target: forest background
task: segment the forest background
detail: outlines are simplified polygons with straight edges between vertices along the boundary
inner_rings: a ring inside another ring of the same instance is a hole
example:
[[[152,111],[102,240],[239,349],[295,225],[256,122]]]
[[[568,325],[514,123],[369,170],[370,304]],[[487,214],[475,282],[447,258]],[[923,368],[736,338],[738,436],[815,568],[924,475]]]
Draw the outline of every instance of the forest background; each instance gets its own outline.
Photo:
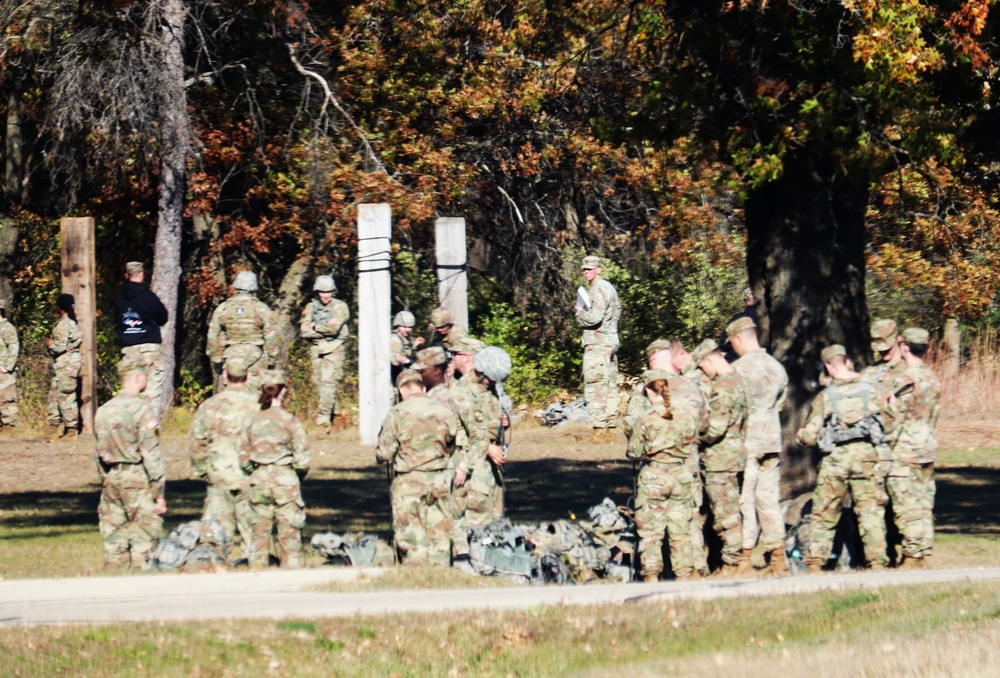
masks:
[[[348,2],[129,0],[4,2],[0,6],[0,130],[4,177],[0,217],[0,294],[23,340],[22,394],[28,409],[44,400],[47,383],[43,338],[50,331],[60,276],[58,218],[91,215],[97,222],[100,400],[115,390],[112,310],[126,260],[153,263],[152,285],[177,318],[164,344],[176,359],[176,403],[190,409],[208,394],[212,379],[203,346],[208,319],[236,272],[249,268],[260,276],[260,297],[278,311],[293,379],[308,393],[307,352],[296,336],[298,315],[316,275],[333,274],[341,297],[356,311],[356,204],[387,201],[393,208],[393,310],[411,309],[422,326],[435,304],[433,221],[437,216],[463,216],[469,226],[470,332],[511,352],[515,367],[508,389],[520,403],[539,403],[580,390],[579,332],[572,311],[582,255],[600,254],[625,306],[620,354],[624,373],[640,374],[644,347],[651,338],[672,335],[691,343],[718,336],[749,283],[759,298],[763,341],[791,372],[794,404],[800,409],[814,391],[819,346],[843,341],[858,362],[867,361],[867,322],[886,315],[939,332],[946,318],[958,317],[966,333],[981,336],[998,324],[1000,225],[996,192],[1000,169],[996,100],[997,21],[990,1],[846,0],[839,2],[545,0],[359,0]],[[348,400],[356,372],[348,369]]]

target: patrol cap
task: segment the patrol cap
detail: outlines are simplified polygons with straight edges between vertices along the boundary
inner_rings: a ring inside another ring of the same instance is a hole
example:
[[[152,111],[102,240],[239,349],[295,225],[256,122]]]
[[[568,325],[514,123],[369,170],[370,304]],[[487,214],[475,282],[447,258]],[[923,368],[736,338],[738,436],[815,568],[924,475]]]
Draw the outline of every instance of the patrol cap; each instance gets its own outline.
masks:
[[[411,328],[414,327],[416,322],[413,313],[404,310],[399,312],[394,316],[392,324],[393,327],[407,327]]]
[[[880,319],[871,324],[871,348],[876,351],[889,351],[896,342],[897,332],[897,326],[895,321],[891,319]]]
[[[671,350],[671,345],[668,339],[656,339],[647,346],[646,351],[647,358],[661,351],[667,350]]]
[[[743,316],[729,323],[726,328],[727,341],[731,341],[734,336],[749,329],[755,329],[757,326],[753,319],[747,316]]]
[[[668,380],[673,375],[665,370],[648,370],[643,373],[643,386],[645,387],[656,381],[663,380]]]
[[[416,382],[423,383],[421,375],[415,369],[404,369],[397,375],[396,382],[396,387],[400,390],[405,383]]]
[[[135,261],[130,261],[125,264],[125,272],[127,275],[131,275],[144,272],[145,268],[143,262]]]
[[[692,361],[696,364],[698,364],[712,353],[719,350],[719,345],[714,339],[707,339],[702,342],[692,351],[691,355]]]
[[[331,275],[322,275],[317,277],[314,283],[314,291],[321,292],[336,292],[336,287],[335,282]]]
[[[437,346],[433,346],[421,350],[416,353],[417,362],[412,365],[412,369],[420,371],[427,368],[446,365],[448,361],[447,355],[443,347]]]
[[[431,322],[436,327],[440,327],[454,324],[454,319],[450,310],[443,307],[438,307],[433,310],[431,314]]]
[[[257,276],[251,271],[242,271],[234,278],[233,286],[237,291],[255,292],[258,288],[258,283]]]
[[[601,261],[599,257],[591,255],[583,258],[581,268],[584,270],[589,270],[601,267]]]
[[[840,344],[833,344],[822,349],[820,356],[823,363],[830,363],[836,356],[845,356],[847,355],[845,347]]]
[[[261,376],[261,385],[282,385],[286,383],[285,378],[285,372],[281,369],[271,369],[262,371]]]
[[[504,381],[510,374],[512,370],[512,363],[509,354],[501,348],[493,346],[486,347],[477,354],[475,360],[475,369],[496,383]]]
[[[123,380],[135,374],[145,373],[145,366],[142,361],[129,357],[123,357],[116,365],[117,370],[120,377]]]
[[[919,344],[926,345],[930,343],[929,331],[921,328],[912,327],[904,330],[902,334],[904,341],[911,344]]]
[[[463,335],[459,335],[457,339],[451,342],[450,349],[452,353],[459,353],[468,354],[474,356],[486,347],[485,343],[475,338]]]
[[[241,358],[231,358],[226,360],[225,365],[225,372],[229,377],[238,379],[246,377],[248,370],[248,366],[247,361]]]

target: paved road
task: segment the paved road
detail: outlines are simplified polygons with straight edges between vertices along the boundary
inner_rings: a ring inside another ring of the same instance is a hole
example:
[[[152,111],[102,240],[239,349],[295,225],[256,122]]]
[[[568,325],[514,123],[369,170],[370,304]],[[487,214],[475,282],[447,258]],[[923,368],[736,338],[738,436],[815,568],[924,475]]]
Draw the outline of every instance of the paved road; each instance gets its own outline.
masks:
[[[0,625],[136,621],[174,621],[228,618],[308,618],[477,609],[520,609],[549,605],[625,604],[671,600],[706,600],[730,597],[786,594],[965,581],[1000,580],[1000,568],[978,568],[898,572],[833,574],[772,579],[734,580],[705,580],[651,584],[615,584],[458,590],[385,591],[350,593],[320,593],[304,590],[332,582],[351,582],[364,572],[378,574],[378,570],[354,570],[346,568],[326,568],[309,570],[179,575],[159,575],[122,577],[0,581]]]

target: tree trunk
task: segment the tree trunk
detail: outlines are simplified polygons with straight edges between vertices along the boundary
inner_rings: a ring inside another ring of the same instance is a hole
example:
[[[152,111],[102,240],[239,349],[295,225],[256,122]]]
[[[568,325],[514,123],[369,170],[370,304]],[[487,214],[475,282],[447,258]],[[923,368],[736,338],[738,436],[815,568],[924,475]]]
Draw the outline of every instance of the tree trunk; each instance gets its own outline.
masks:
[[[869,363],[868,317],[864,293],[865,263],[865,213],[868,200],[868,177],[863,174],[847,174],[835,158],[803,151],[786,158],[782,177],[751,192],[746,203],[748,273],[755,297],[759,301],[760,335],[762,345],[786,367],[789,379],[788,400],[783,417],[785,452],[783,456],[783,495],[792,497],[812,489],[815,483],[815,461],[812,451],[796,447],[794,435],[808,413],[809,404],[820,389],[818,379],[822,371],[819,354],[824,345],[842,343],[858,366]]]
[[[13,288],[12,279],[16,266],[17,244],[19,235],[17,222],[12,213],[14,207],[21,204],[22,186],[24,175],[23,137],[22,128],[24,107],[19,93],[15,90],[9,94],[6,123],[6,159],[3,206],[0,210],[0,300],[8,309],[13,300]]]
[[[168,412],[173,403],[176,368],[176,349],[178,298],[181,269],[182,230],[186,166],[186,159],[189,147],[189,123],[184,86],[183,34],[186,11],[183,0],[161,0],[162,21],[158,38],[158,48],[162,71],[159,120],[161,127],[161,169],[158,208],[158,223],[155,244],[152,288],[167,308],[171,320],[163,329],[164,382],[161,397],[161,411]]]

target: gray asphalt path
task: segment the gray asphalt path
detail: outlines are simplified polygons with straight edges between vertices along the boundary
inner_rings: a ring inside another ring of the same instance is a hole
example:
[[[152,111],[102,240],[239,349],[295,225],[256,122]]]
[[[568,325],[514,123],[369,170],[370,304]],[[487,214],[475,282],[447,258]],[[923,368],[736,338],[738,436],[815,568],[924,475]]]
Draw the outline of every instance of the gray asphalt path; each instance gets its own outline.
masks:
[[[678,600],[707,600],[732,597],[774,595],[966,581],[1000,580],[1000,568],[977,568],[897,572],[830,574],[769,579],[728,579],[642,584],[618,584],[455,590],[421,590],[344,593],[317,593],[306,589],[334,582],[351,582],[363,573],[378,574],[378,570],[357,570],[346,568],[324,568],[311,570],[61,579],[0,581],[0,625],[173,621],[245,618],[270,619],[336,617],[398,613],[497,609],[523,609],[546,605],[624,604]]]

